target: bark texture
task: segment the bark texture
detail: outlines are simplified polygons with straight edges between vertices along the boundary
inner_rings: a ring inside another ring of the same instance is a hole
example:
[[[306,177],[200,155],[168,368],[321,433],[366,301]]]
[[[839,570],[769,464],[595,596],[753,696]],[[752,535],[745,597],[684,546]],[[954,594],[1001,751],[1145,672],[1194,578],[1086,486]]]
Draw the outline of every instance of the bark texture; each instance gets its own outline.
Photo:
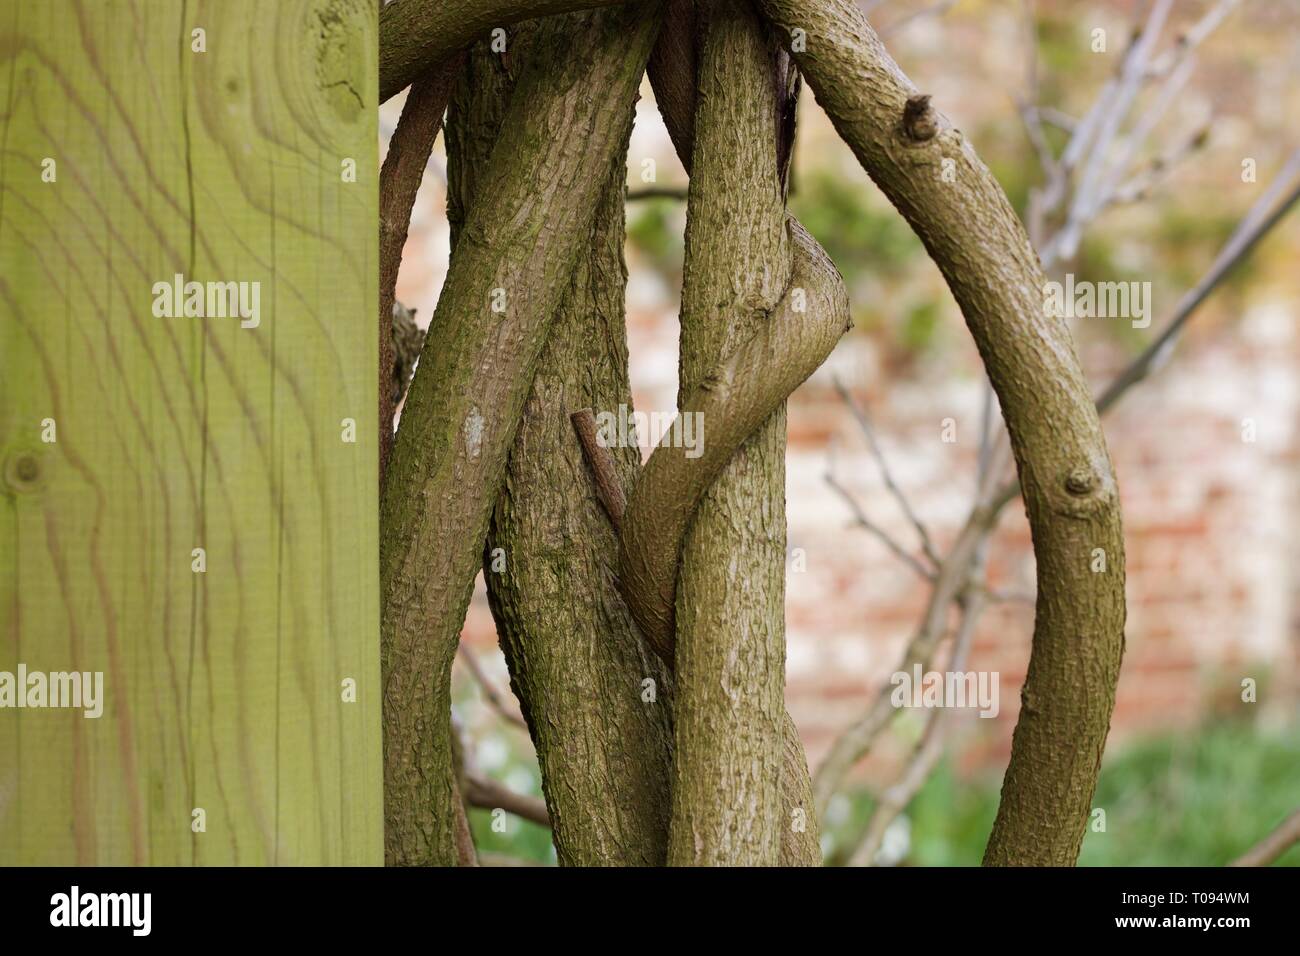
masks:
[[[568,419],[571,408],[590,406],[611,411],[631,407],[624,322],[623,198],[626,175],[625,150],[620,152],[607,175],[585,255],[580,255],[538,364],[492,522],[484,568],[490,600],[511,677],[537,751],[558,860],[563,865],[662,865],[666,858],[671,748],[671,698],[664,666],[641,641],[614,584],[617,536],[589,490],[582,453]],[[463,215],[512,83],[499,57],[478,49],[448,125],[449,172],[457,219]],[[620,484],[630,486],[640,466],[637,448],[611,449]],[[642,690],[646,679],[654,681],[652,696]],[[510,38],[517,55],[523,38]],[[630,117],[634,104],[630,98],[623,105]]]
[[[697,506],[685,540],[676,591],[676,680],[672,816],[668,861],[674,865],[776,865],[784,826],[780,779],[784,709],[785,407],[784,399],[728,460]],[[705,381],[718,363],[757,331],[786,288],[791,263],[777,160],[773,75],[776,50],[752,13],[735,0],[713,0],[702,7],[693,160],[690,182],[682,304],[680,383],[683,398]]]
[[[442,62],[492,30],[539,17],[591,9],[621,3],[625,0],[438,0],[397,0],[380,9],[380,103],[385,101],[415,81],[432,66]],[[585,44],[596,41],[593,34],[579,32],[570,35],[570,43]]]
[[[631,116],[625,107],[635,93],[659,23],[658,3],[642,3],[544,22],[539,28],[539,53],[525,67],[461,234],[432,324],[438,333],[426,342],[396,440],[380,511],[385,533],[381,546],[381,662],[384,692],[386,857],[391,864],[454,864],[449,692],[451,662],[508,455],[551,319],[569,286],[574,260],[589,232],[609,169],[629,135]],[[590,42],[576,45],[567,39],[578,32]]]
[[[793,265],[789,285],[777,313],[739,319],[739,325],[762,330],[712,372],[694,394],[678,403],[683,411],[701,411],[708,426],[701,459],[686,459],[680,449],[658,448],[647,464],[647,475],[628,511],[633,516],[623,541],[620,580],[641,630],[660,655],[674,662],[676,581],[683,540],[700,497],[745,438],[782,405],[786,396],[824,361],[850,322],[844,283],[827,255],[795,220],[787,219]],[[696,89],[695,4],[689,0],[670,0],[664,25],[651,58],[650,77],[665,124],[686,170],[693,173]],[[784,865],[820,865],[821,857],[806,758],[793,720],[784,715],[782,793],[785,806],[780,862]],[[782,63],[763,80],[779,93],[762,97],[771,107],[771,128],[788,137],[793,129],[780,92],[790,89]],[[788,150],[781,148],[774,154],[783,174]]]
[[[785,702],[785,398],[732,455],[700,500],[685,538],[676,590],[676,688],[669,865],[775,866],[785,826],[780,779]],[[720,361],[758,330],[789,284],[790,256],[776,150],[774,69],[776,50],[749,9],[734,0],[711,0],[701,11],[694,146],[686,228],[685,276],[681,296],[681,397],[705,382]]]
[[[1099,421],[1065,321],[1044,314],[1044,274],[1021,225],[999,185],[963,137],[915,88],[892,60],[856,6],[847,0],[757,0],[760,9],[782,32],[818,100],[871,177],[906,218],[942,272],[967,321],[999,399],[1012,442],[1037,558],[1038,595],[1032,653],[999,811],[985,856],[985,864],[1072,865],[1078,856],[1112,711],[1124,641],[1124,555],[1117,486]],[[1101,554],[1106,569],[1094,572]]]
[[[453,84],[460,71],[463,58],[457,54],[445,63],[436,66],[412,86],[396,129],[391,138],[380,176],[379,241],[380,247],[379,364],[379,455],[381,488],[386,473],[393,442],[393,422],[395,407],[391,381],[395,357],[392,333],[392,313],[397,279],[413,206],[435,140],[441,127]]]

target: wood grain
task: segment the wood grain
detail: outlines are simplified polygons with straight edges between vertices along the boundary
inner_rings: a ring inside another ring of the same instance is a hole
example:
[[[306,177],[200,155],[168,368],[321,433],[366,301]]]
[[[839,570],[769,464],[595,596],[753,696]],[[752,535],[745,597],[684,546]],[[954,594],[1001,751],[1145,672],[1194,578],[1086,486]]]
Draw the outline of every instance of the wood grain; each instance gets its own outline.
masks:
[[[376,864],[382,862],[376,467],[376,8],[372,0],[119,0],[51,0],[41,4],[6,4],[0,16],[0,457],[7,477],[0,487],[0,669],[103,671],[106,703],[99,720],[68,710],[0,709],[0,864]],[[180,273],[188,280],[260,282],[260,324],[248,329],[232,318],[154,316],[152,285]],[[206,549],[206,573],[191,571],[192,548]],[[205,809],[206,832],[192,832],[192,809]],[[46,156],[57,161],[57,181],[41,181]],[[57,442],[40,440],[46,418],[57,421]],[[205,29],[206,53],[191,50],[195,28]],[[343,419],[356,421],[356,442],[343,441]],[[343,701],[343,681],[356,682],[356,702]],[[342,175],[346,158],[356,161],[355,183]]]

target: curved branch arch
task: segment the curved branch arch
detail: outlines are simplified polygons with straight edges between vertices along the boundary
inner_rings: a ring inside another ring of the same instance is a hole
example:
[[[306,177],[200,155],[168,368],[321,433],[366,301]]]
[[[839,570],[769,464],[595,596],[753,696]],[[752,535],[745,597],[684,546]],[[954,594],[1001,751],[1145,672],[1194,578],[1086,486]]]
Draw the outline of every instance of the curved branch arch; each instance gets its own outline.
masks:
[[[1124,550],[1117,485],[1098,416],[1065,322],[1044,312],[1045,276],[1024,229],[1001,188],[962,135],[918,92],[885,49],[857,7],[847,0],[757,0],[762,11],[783,35],[817,99],[869,175],[910,224],[941,271],[963,313],[999,399],[1011,440],[1029,520],[1036,559],[1038,595],[1031,657],[1000,806],[983,862],[995,865],[1074,865],[1079,851],[1112,712],[1124,642]]]

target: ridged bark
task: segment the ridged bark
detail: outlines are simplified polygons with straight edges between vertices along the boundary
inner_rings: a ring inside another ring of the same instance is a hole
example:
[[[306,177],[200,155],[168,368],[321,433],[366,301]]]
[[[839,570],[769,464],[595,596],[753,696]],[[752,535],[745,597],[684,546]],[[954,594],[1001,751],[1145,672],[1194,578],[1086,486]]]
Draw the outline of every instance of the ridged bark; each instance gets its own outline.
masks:
[[[1113,707],[1124,642],[1124,557],[1118,490],[1099,420],[1065,321],[1044,313],[1045,279],[1039,261],[1003,191],[959,131],[921,97],[884,48],[856,6],[848,0],[757,0],[760,10],[781,30],[818,101],[871,177],[911,225],[942,272],[965,317],[999,399],[1015,455],[1037,560],[1037,603],[1032,653],[1000,807],[985,857],[985,864],[1073,865],[1080,848]]]
[[[395,359],[392,329],[395,288],[404,247],[408,234],[411,210],[435,141],[441,127],[452,84],[459,73],[462,58],[454,55],[449,61],[437,65],[413,85],[398,124],[391,138],[380,176],[379,238],[380,254],[379,338],[380,347],[379,379],[379,474],[382,487],[392,449],[395,406],[392,385],[392,370]]]
[[[784,720],[785,408],[783,403],[747,438],[702,498],[685,539],[676,593],[676,683],[670,863],[676,865],[776,865],[785,821],[780,782]],[[715,0],[701,12],[693,161],[690,182],[681,319],[680,393],[686,397],[730,353],[752,335],[786,290],[791,264],[776,147],[775,48],[751,12],[735,0]]]
[[[493,30],[535,18],[614,5],[624,0],[435,0],[398,0],[383,7],[380,12],[380,103],[384,102],[418,79],[428,68],[443,61]],[[571,34],[570,42],[584,43],[594,39],[589,33]]]
[[[682,543],[699,499],[743,440],[783,403],[785,397],[824,361],[850,323],[846,290],[831,260],[798,222],[787,216],[793,265],[786,295],[775,312],[741,318],[739,325],[760,330],[707,376],[707,385],[678,401],[682,411],[700,411],[708,424],[703,456],[686,460],[679,450],[661,446],[651,457],[623,528],[620,568],[621,584],[644,636],[669,662],[675,659],[674,603]],[[677,152],[688,172],[693,170],[696,89],[695,4],[689,0],[670,0],[649,68],[657,103]],[[796,728],[787,713],[784,717],[782,791],[785,808],[780,864],[792,866],[821,865],[821,854],[806,757]],[[792,134],[788,113],[769,117],[786,147]],[[767,82],[784,94],[786,76],[779,63]],[[772,104],[781,106],[782,94]]]
[[[627,139],[631,116],[624,106],[636,92],[659,23],[658,3],[644,3],[544,22],[538,32],[550,38],[524,68],[507,116],[457,245],[396,440],[380,511],[386,532],[381,545],[381,662],[384,690],[386,860],[396,864],[454,864],[449,693],[450,668],[497,493],[550,321],[568,287],[575,259],[588,236],[608,170]]]
[[[622,518],[619,571],[621,588],[645,641],[666,661],[675,661],[675,592],[685,539],[700,500],[750,434],[754,434],[796,388],[823,363],[850,324],[846,291],[828,256],[797,222],[788,219],[794,266],[786,294],[773,312],[757,314],[759,329],[706,376],[704,383],[680,401],[681,414],[700,414],[708,425],[702,455],[688,459],[683,449],[661,444],[648,460]],[[820,865],[821,858],[806,759],[796,727],[787,715],[784,719],[782,790],[785,809],[782,817],[795,825],[783,829],[780,864],[789,866]]]
[[[580,447],[569,421],[569,410],[588,406],[611,411],[631,406],[624,316],[623,199],[627,161],[621,152],[609,171],[585,255],[580,256],[538,364],[492,522],[484,564],[489,597],[513,684],[536,747],[559,862],[563,865],[663,865],[666,856],[672,701],[664,666],[641,641],[613,583],[617,544],[613,527],[592,495]],[[457,220],[471,202],[478,168],[497,131],[511,82],[497,55],[478,51],[449,118],[449,178]],[[639,468],[639,452],[630,447],[611,450],[622,482],[630,487]],[[654,680],[654,700],[642,700],[645,679]],[[520,56],[521,38],[509,41],[515,57]]]

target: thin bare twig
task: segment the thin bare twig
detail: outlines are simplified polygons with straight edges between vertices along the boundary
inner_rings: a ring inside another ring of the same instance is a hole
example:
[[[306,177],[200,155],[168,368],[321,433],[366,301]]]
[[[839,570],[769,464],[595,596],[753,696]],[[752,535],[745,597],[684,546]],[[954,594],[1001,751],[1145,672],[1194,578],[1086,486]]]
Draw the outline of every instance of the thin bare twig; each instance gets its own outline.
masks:
[[[1084,226],[1099,212],[1100,203],[1106,192],[1106,160],[1110,147],[1142,86],[1152,49],[1172,7],[1172,0],[1155,0],[1144,27],[1131,44],[1122,60],[1118,79],[1104,91],[1093,111],[1100,109],[1095,138],[1090,141],[1086,161],[1080,167],[1080,176],[1065,224],[1039,253],[1044,262],[1070,258],[1076,250]]]
[[[507,722],[527,731],[527,724],[517,711],[508,706],[503,695],[484,671],[475,654],[463,643],[458,646],[458,653],[483,693],[485,698],[493,710]]]
[[[838,494],[848,505],[854,514],[854,524],[868,531],[876,537],[896,556],[903,561],[925,580],[932,581],[935,574],[911,554],[887,532],[868,517],[851,493],[836,480],[832,471],[828,469],[824,477],[828,486]]]
[[[464,780],[464,797],[469,804],[482,809],[501,809],[545,827],[550,827],[551,823],[545,802],[539,798],[517,793],[494,780],[467,769]]]
[[[976,553],[996,522],[996,515],[982,504],[973,508],[935,578],[923,617],[902,655],[896,671],[908,671],[918,664],[927,668],[944,634],[950,605],[970,582],[970,572]],[[891,703],[892,686],[885,684],[878,692],[868,712],[836,739],[814,776],[814,792],[819,813],[824,813],[829,801],[852,766],[868,753],[876,739],[898,713]]]
[[[1174,69],[1194,51],[1226,18],[1239,5],[1242,0],[1220,0],[1220,2],[1206,12],[1198,22],[1178,37],[1174,47],[1153,60],[1148,69],[1148,76],[1159,77],[1167,74]]]
[[[1034,605],[1036,601],[1036,594],[1031,591],[1026,591],[984,588],[982,592],[990,603],[1016,603]]]
[[[592,470],[598,499],[609,517],[616,531],[621,531],[623,517],[626,510],[627,500],[618,475],[612,452],[600,442],[594,414],[592,408],[585,408],[571,414],[570,418],[589,466]]]
[[[627,201],[633,201],[655,199],[670,199],[684,201],[688,198],[688,190],[684,187],[645,187],[636,189],[629,189],[626,193],[625,197]]]
[[[944,707],[931,709],[926,716],[925,728],[909,760],[893,784],[880,794],[859,846],[850,859],[850,866],[870,866],[874,862],[889,826],[907,806],[926,781],[943,754],[946,733],[953,722]],[[981,588],[968,589],[958,600],[962,613],[948,667],[949,672],[964,672],[975,629],[984,600]],[[977,574],[983,563],[983,555],[977,558]]]
[[[1224,279],[1254,248],[1290,210],[1300,198],[1300,182],[1298,182],[1282,202],[1270,213],[1244,233],[1235,233],[1225,245],[1207,273],[1178,303],[1173,316],[1159,336],[1122,372],[1111,383],[1097,399],[1098,410],[1104,412],[1114,405],[1124,392],[1143,379],[1163,360],[1168,349],[1197,308]]]
[[[378,406],[379,430],[379,481],[382,488],[393,443],[393,422],[395,410],[390,379],[393,373],[394,355],[391,328],[395,288],[414,203],[456,79],[464,62],[462,53],[433,68],[412,85],[380,171],[379,229],[380,260]]]
[[[1235,268],[1300,200],[1300,181],[1297,181],[1286,196],[1268,213],[1260,217],[1257,204],[1243,219],[1241,224],[1221,250],[1212,266],[1196,285],[1183,296],[1161,333],[1111,381],[1096,399],[1099,412],[1103,414],[1113,408],[1128,390],[1145,379],[1167,361],[1178,337],[1196,310]],[[990,501],[991,508],[1000,509],[1018,494],[1018,483],[1012,479]],[[1290,171],[1300,156],[1299,151],[1286,166]],[[1271,188],[1260,200],[1269,200],[1274,193]]]
[[[879,444],[869,418],[864,410],[857,403],[839,378],[834,377],[834,386],[840,397],[850,409],[866,439],[873,457],[877,463],[882,478],[887,488],[898,503],[904,514],[916,530],[923,550],[932,567],[937,568],[939,559],[928,532],[894,478]]]
[[[1233,867],[1260,867],[1270,865],[1300,840],[1300,808],[1297,808],[1273,831],[1260,842],[1229,865]]]

